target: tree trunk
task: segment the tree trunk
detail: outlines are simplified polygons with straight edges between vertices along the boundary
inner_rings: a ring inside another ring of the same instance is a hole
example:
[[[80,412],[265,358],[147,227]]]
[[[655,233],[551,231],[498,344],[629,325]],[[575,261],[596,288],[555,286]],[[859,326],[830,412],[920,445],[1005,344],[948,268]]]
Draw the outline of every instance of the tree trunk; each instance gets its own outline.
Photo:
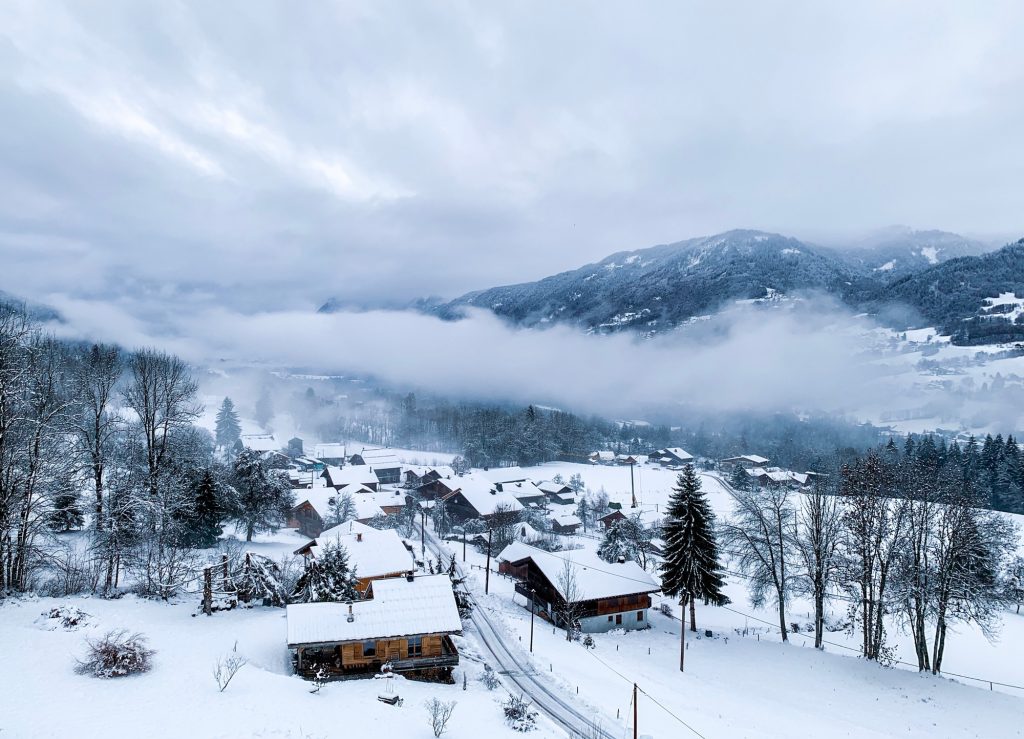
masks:
[[[695,597],[692,596],[688,598],[689,602],[690,618],[690,630],[696,634],[697,630],[695,612]]]
[[[248,524],[246,528],[246,542],[251,542],[254,534],[254,524]]]
[[[816,587],[814,597],[815,615],[814,619],[815,633],[815,649],[823,649],[824,607],[824,597],[820,587]]]

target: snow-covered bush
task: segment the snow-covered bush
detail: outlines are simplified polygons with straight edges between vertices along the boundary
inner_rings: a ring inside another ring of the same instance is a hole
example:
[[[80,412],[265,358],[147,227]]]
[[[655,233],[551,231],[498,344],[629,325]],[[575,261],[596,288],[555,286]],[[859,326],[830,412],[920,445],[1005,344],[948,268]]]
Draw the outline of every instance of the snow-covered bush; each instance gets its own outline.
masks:
[[[435,697],[425,702],[425,706],[428,712],[433,733],[435,737],[440,737],[446,730],[449,721],[456,705],[455,701],[448,702],[442,701]]]
[[[661,614],[672,618],[674,614],[673,609],[673,605],[667,601],[662,601],[659,606],[659,610]]]
[[[122,629],[107,632],[102,638],[94,640],[86,639],[87,651],[85,659],[79,660],[76,671],[80,674],[103,678],[112,678],[147,672],[151,667],[151,658],[156,652],[148,648],[146,639],[141,633],[132,633]]]
[[[502,704],[506,722],[509,727],[516,731],[523,732],[527,732],[536,728],[536,720],[537,712],[531,710],[532,704],[528,702],[522,697],[517,697],[511,694],[508,700]]]
[[[61,606],[52,608],[48,611],[41,614],[41,618],[37,619],[37,625],[46,630],[53,630],[59,627],[70,631],[89,624],[91,615],[74,606]]]
[[[501,684],[493,668],[490,665],[484,664],[484,670],[479,679],[482,684],[491,692]]]
[[[590,649],[594,649],[596,645],[594,639],[590,634],[586,634],[582,640],[582,644],[585,648]]]

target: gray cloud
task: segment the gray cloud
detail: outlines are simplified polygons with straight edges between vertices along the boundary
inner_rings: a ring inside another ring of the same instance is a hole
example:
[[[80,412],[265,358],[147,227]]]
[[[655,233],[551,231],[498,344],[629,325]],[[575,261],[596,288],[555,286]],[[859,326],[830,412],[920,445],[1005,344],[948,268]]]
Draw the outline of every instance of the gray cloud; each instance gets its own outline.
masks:
[[[185,2],[146,8],[130,2],[82,3],[23,0],[8,5],[0,35],[0,288],[36,296],[58,292],[81,298],[128,296],[153,299],[146,312],[176,311],[168,294],[192,303],[226,303],[248,312],[271,308],[308,309],[332,294],[359,300],[445,293],[539,276],[617,251],[741,225],[807,234],[897,223],[975,232],[1015,230],[1024,193],[1018,126],[1024,106],[1024,51],[1017,38],[1024,12],[1020,3],[725,4],[594,5],[349,3],[296,10],[293,3]]]

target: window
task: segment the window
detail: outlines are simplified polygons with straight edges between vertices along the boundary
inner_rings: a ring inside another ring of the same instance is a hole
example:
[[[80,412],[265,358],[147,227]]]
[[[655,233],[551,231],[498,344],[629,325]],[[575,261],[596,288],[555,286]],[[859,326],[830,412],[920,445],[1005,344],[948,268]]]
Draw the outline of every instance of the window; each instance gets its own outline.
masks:
[[[644,619],[644,613],[642,610],[637,612],[637,618],[636,620],[641,623]]]
[[[615,622],[618,626],[622,624],[622,614],[620,613],[615,615]]]
[[[410,637],[407,642],[408,648],[408,657],[415,657],[422,656],[422,637],[418,636]]]
[[[372,640],[364,641],[362,647],[363,657],[372,657],[376,656],[376,642]]]
[[[607,619],[609,623],[613,621],[613,616],[609,615]]]

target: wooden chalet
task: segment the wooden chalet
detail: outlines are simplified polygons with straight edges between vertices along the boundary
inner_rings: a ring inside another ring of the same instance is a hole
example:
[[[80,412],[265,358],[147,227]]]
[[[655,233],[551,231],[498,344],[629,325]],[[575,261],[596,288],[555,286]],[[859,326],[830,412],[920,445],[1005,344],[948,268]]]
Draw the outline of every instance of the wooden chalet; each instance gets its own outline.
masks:
[[[724,472],[733,472],[737,467],[745,469],[762,468],[766,466],[769,461],[768,459],[757,455],[740,455],[719,460],[719,469]]]
[[[381,484],[399,484],[401,480],[402,466],[398,458],[392,450],[383,448],[364,448],[359,453],[353,454],[348,461],[353,466],[367,466],[372,469]]]
[[[406,466],[403,473],[404,483],[407,487],[417,488],[445,477],[449,477],[454,476],[454,472],[450,467],[444,466],[440,467],[420,466]]]
[[[525,507],[543,508],[549,503],[548,498],[542,490],[530,480],[522,481],[498,483],[496,485],[498,490],[505,493],[509,493]]]
[[[614,629],[642,629],[648,627],[651,594],[660,590],[659,584],[635,562],[609,563],[600,559],[595,553],[579,550],[551,553],[517,541],[505,548],[498,556],[499,571],[516,579],[515,592],[534,602],[535,612],[541,617],[564,628],[563,616],[566,599],[565,573],[568,568],[575,583],[576,594],[573,601],[579,607],[578,626],[583,632],[602,632]]]
[[[485,521],[501,517],[514,517],[517,521],[524,507],[513,494],[501,490],[494,484],[484,478],[473,475],[464,475],[448,480],[439,481],[454,489],[439,498],[445,505],[454,520],[480,519]]]
[[[381,482],[375,473],[368,466],[357,466],[339,467],[328,465],[324,470],[322,474],[327,486],[340,490],[348,485],[363,485],[373,491],[378,491]]]
[[[566,535],[570,535],[575,534],[582,525],[581,519],[577,516],[573,514],[563,514],[550,517],[551,521],[552,531],[557,534]]]
[[[657,450],[648,455],[648,462],[655,463],[668,467],[671,466],[681,466],[694,463],[694,457],[682,448],[667,448]]]
[[[555,505],[575,505],[577,502],[576,495],[572,488],[567,484],[550,481],[544,481],[537,484],[537,487],[544,493],[547,498],[549,503]]]
[[[588,460],[593,464],[613,464],[616,458],[615,453],[609,450],[601,450],[599,451],[594,451],[588,455]]]
[[[615,523],[626,519],[628,517],[620,510],[612,510],[611,512],[603,516],[598,519],[604,529],[608,529]]]
[[[346,448],[344,444],[340,443],[324,443],[314,445],[313,457],[320,461],[325,465],[341,466],[345,464],[347,457]]]
[[[449,575],[441,574],[375,581],[372,585],[367,599],[350,603],[318,603],[296,604],[287,606],[287,640],[296,673],[310,680],[322,669],[329,679],[373,676],[386,663],[396,672],[409,677],[452,682],[452,669],[459,664],[459,654],[450,636],[461,633],[462,626]]]

